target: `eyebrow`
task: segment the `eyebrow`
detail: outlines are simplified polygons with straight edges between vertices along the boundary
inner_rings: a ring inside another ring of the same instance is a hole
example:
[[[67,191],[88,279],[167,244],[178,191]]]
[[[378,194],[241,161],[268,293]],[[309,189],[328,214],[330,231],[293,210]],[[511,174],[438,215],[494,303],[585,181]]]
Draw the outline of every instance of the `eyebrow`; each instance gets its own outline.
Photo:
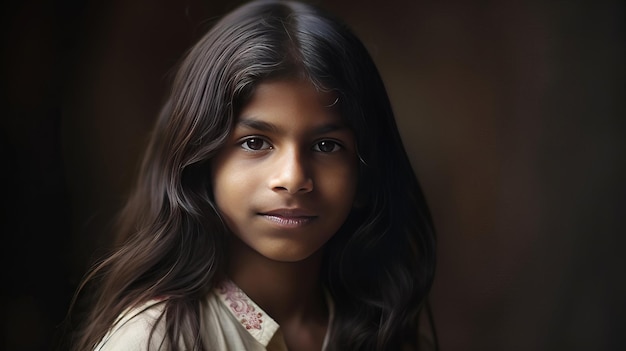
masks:
[[[245,128],[252,129],[264,132],[273,133],[280,133],[284,131],[279,127],[274,124],[263,121],[250,117],[246,117],[238,119],[237,125],[241,126]],[[326,124],[321,125],[313,129],[311,133],[313,135],[320,135],[340,130],[347,129],[346,125],[331,122]]]
[[[240,118],[237,123],[237,125],[242,126],[249,129],[253,129],[265,132],[278,132],[279,128],[276,125],[256,119],[252,118]]]

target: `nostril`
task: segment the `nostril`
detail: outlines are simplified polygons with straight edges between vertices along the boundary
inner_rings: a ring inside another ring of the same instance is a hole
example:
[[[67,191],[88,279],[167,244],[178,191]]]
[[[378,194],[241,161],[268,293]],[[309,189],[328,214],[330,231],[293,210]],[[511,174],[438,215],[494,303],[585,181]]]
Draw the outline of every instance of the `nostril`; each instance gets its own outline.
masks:
[[[270,180],[269,187],[275,191],[282,191],[293,194],[308,192],[313,191],[313,183],[307,163],[302,159],[303,155],[299,151],[289,148],[289,150],[283,152],[280,156],[276,158],[276,162],[272,164],[274,172],[273,176]]]

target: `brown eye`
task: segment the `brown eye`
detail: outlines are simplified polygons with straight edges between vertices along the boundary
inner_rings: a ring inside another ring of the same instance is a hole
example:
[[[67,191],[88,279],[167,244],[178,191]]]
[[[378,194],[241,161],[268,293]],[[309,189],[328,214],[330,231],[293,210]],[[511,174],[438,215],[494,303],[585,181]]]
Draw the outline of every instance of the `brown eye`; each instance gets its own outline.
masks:
[[[329,153],[338,151],[341,147],[337,142],[329,140],[324,140],[315,144],[313,148],[314,152],[315,151],[326,153]]]
[[[254,137],[256,138],[249,138],[243,141],[241,145],[245,150],[252,151],[257,151],[269,149],[271,148],[271,145],[266,141],[260,138]]]

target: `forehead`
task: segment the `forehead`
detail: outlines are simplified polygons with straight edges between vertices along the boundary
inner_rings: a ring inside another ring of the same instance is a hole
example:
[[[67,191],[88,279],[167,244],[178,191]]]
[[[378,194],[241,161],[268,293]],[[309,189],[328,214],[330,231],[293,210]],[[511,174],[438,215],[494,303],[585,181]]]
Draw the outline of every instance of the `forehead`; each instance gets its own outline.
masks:
[[[344,124],[336,105],[337,99],[337,94],[333,92],[321,91],[312,83],[303,79],[283,79],[263,82],[256,87],[250,98],[240,111],[237,122],[244,120],[259,120],[270,121],[274,123],[304,120],[311,122]]]
[[[309,80],[301,76],[295,76],[262,81],[256,85],[248,102],[249,103],[256,99],[280,97],[284,99],[292,98],[309,99],[316,102],[322,106],[327,107],[333,106],[336,101],[338,96],[336,92],[327,89],[323,89]]]

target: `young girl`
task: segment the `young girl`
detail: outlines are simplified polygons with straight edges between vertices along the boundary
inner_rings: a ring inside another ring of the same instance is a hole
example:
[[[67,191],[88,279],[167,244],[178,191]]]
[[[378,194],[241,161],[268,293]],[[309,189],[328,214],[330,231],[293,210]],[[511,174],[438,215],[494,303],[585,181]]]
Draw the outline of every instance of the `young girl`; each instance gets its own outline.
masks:
[[[400,139],[386,92],[376,67],[361,42],[341,23],[308,4],[283,1],[255,1],[242,6],[220,20],[187,54],[179,68],[172,89],[155,126],[135,191],[122,213],[119,234],[124,244],[92,271],[81,289],[95,284],[98,288],[88,316],[74,346],[76,350],[411,350],[419,349],[418,321],[432,283],[434,270],[435,238],[427,206]]]

